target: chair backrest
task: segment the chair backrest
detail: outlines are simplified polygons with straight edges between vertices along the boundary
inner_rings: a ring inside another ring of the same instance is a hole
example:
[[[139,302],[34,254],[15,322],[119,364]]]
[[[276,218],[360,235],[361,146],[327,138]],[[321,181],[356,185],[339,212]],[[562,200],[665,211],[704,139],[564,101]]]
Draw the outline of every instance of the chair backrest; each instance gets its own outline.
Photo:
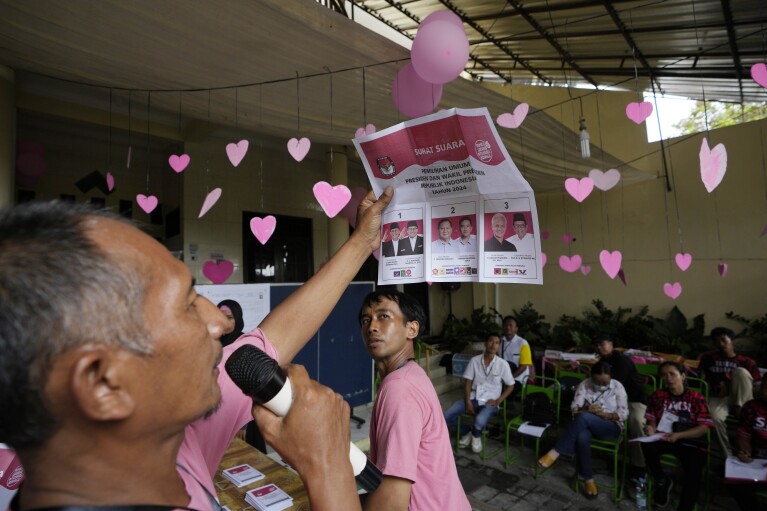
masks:
[[[709,386],[707,382],[703,379],[695,377],[688,376],[686,379],[688,387],[689,388],[698,392],[702,394],[707,402],[709,398]]]
[[[541,392],[547,395],[553,402],[556,413],[556,422],[559,423],[560,417],[560,402],[561,394],[559,381],[555,378],[543,376],[537,376],[536,378],[537,384],[529,383],[524,386],[521,398],[523,403],[526,395],[534,392]]]
[[[640,375],[656,377],[658,374],[659,368],[659,364],[648,363],[646,364],[635,364],[637,371]]]
[[[648,395],[652,393],[658,389],[656,378],[652,375],[640,375],[644,383],[644,387],[645,391]]]

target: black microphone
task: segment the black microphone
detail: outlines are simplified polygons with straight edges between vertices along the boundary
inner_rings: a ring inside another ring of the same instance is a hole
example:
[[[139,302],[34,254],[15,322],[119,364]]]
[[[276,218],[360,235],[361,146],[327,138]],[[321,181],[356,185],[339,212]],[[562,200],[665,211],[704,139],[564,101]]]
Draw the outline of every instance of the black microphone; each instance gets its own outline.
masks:
[[[283,417],[287,414],[293,402],[292,385],[276,361],[261,350],[251,345],[243,345],[231,354],[225,365],[225,369],[232,380],[245,394],[249,396],[257,403],[263,405],[278,416]],[[357,483],[369,493],[375,491],[381,483],[383,475],[380,471],[365,455],[357,446],[350,443],[350,459]]]

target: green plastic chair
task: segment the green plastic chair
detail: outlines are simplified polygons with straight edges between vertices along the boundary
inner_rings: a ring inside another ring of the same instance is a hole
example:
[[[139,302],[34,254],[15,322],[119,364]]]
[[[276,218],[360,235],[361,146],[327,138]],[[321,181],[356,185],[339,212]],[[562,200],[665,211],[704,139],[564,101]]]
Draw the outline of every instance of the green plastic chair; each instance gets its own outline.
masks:
[[[522,390],[520,399],[522,404],[526,395],[535,392],[543,392],[553,401],[556,412],[556,419],[555,424],[550,425],[546,432],[551,426],[555,426],[559,423],[560,417],[560,400],[561,394],[559,381],[555,378],[539,376],[535,379],[539,384],[528,383]],[[521,455],[521,452],[514,456],[510,456],[510,437],[512,432],[519,433],[519,428],[525,422],[521,414],[509,420],[506,427],[505,444],[506,453],[505,460],[505,469]],[[535,458],[534,462],[535,478],[545,473],[548,469],[545,469],[539,473],[539,467],[537,462],[540,456],[540,445],[541,437],[533,437],[535,440]],[[524,445],[524,434],[520,434],[520,446]]]
[[[620,436],[614,440],[601,440],[593,438],[590,445],[592,450],[606,453],[612,456],[613,472],[612,485],[606,485],[602,483],[596,483],[598,487],[606,488],[610,489],[613,501],[617,504],[623,497],[623,483],[625,480],[627,457],[627,423],[624,421],[624,426]],[[579,492],[579,478],[576,476],[574,485],[575,491]]]
[[[496,422],[500,419],[502,427],[505,430],[507,423],[507,410],[506,406],[508,399],[505,399],[501,405],[501,410],[494,416],[490,420],[487,427],[484,428],[482,432],[482,449],[480,453],[481,461],[486,461],[495,457],[504,450],[503,446],[488,453],[487,445],[489,427],[491,423]],[[457,420],[455,452],[457,452],[459,448],[459,444],[462,419],[473,419],[475,416],[468,414],[460,414]]]

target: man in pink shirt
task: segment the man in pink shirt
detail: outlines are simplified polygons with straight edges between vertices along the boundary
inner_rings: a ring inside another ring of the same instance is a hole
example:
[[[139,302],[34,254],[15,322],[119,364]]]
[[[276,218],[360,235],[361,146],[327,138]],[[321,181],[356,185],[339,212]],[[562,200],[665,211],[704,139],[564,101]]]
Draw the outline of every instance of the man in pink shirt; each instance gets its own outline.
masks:
[[[378,391],[370,425],[370,459],[385,475],[379,488],[364,501],[363,508],[367,511],[385,510],[416,511],[429,510],[452,511],[470,511],[471,507],[458,478],[446,424],[439,400],[429,378],[421,367],[414,362],[414,341],[424,328],[425,316],[422,308],[413,298],[398,292],[377,291],[365,297],[359,316],[363,339],[383,379]]]
[[[135,506],[148,504],[166,508],[219,509],[211,479],[228,444],[240,428],[254,415],[265,438],[302,475],[313,510],[360,509],[349,454],[349,409],[339,395],[309,379],[303,367],[287,367],[296,401],[285,419],[254,404],[235,387],[222,368],[231,351],[245,343],[252,343],[283,364],[289,362],[321,325],[363,262],[380,243],[380,214],[392,197],[390,188],[378,200],[370,193],[358,207],[357,230],[317,274],[267,316],[260,326],[222,351],[220,341],[225,317],[211,302],[195,293],[191,271],[162,245],[113,214],[60,203],[32,203],[0,211],[0,441],[16,449],[26,470],[26,481],[20,495],[21,510],[70,506]]]

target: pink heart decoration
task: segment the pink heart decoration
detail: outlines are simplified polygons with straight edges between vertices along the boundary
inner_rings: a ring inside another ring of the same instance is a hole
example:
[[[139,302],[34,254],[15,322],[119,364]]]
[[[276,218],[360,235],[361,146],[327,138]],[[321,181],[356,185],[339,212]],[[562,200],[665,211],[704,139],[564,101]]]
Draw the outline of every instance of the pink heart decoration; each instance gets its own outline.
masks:
[[[209,279],[214,284],[222,284],[233,274],[234,266],[231,261],[225,259],[218,262],[211,260],[205,262],[202,269],[203,275]]]
[[[547,257],[546,253],[542,252],[541,253],[541,259],[542,263],[541,266],[542,268],[546,265],[547,261]]]
[[[226,153],[231,164],[235,167],[237,167],[247,153],[249,146],[249,141],[244,139],[236,143],[230,143],[226,145]]]
[[[618,273],[618,276],[619,278],[626,287],[627,285],[627,283],[625,274],[622,268]]]
[[[618,250],[611,252],[607,250],[602,250],[599,255],[600,263],[603,269],[610,278],[614,279],[620,270],[622,262],[622,253]]]
[[[142,194],[138,194],[136,197],[137,202],[143,211],[144,210],[147,214],[152,212],[156,207],[158,203],[157,197],[152,195],[146,196]]]
[[[706,189],[710,193],[720,184],[727,169],[727,154],[725,146],[721,143],[710,149],[706,138],[703,138],[699,154],[701,178]]]
[[[205,199],[198,215],[198,218],[200,218],[208,212],[217,202],[221,196],[222,192],[222,188],[216,188],[208,193]]]
[[[725,277],[728,271],[728,264],[726,263],[718,263],[718,272],[720,276],[721,277]]]
[[[348,221],[352,228],[356,227],[356,218],[357,208],[368,192],[362,187],[356,187],[351,190],[351,198],[350,200],[339,213],[344,218]],[[381,241],[387,241],[386,239]]]
[[[765,225],[765,226],[761,232],[760,237],[765,235],[766,233],[767,235],[767,225]]]
[[[565,187],[568,193],[578,202],[583,202],[593,190],[594,184],[593,180],[589,177],[585,177],[580,180],[576,178],[569,178],[565,180]]]
[[[565,233],[562,237],[561,239],[563,243],[567,244],[573,241],[574,238],[573,237],[571,234]]]
[[[675,261],[680,270],[684,272],[689,268],[692,262],[692,258],[691,254],[687,253],[677,253],[675,256]]]
[[[259,242],[263,245],[267,242],[272,235],[276,227],[276,217],[269,215],[263,218],[257,217],[252,218],[250,222],[250,227],[251,231]]]
[[[344,185],[338,185],[334,187],[325,181],[320,181],[314,185],[313,190],[314,195],[329,218],[333,218],[339,213],[350,200],[352,196],[351,191]]]
[[[546,240],[548,239],[550,235],[549,231],[542,231],[540,235],[542,240]]]
[[[433,282],[429,281],[426,281],[429,286],[432,286]]]
[[[593,182],[595,187],[603,191],[607,191],[614,187],[619,182],[621,175],[617,169],[610,169],[605,172],[603,172],[597,169],[592,169],[589,173],[589,177]]]
[[[653,110],[653,105],[649,102],[643,102],[639,103],[635,102],[627,103],[626,110],[626,116],[636,124],[640,124],[652,114]]]
[[[115,185],[115,183],[114,176],[109,172],[107,172],[106,177],[107,188],[110,192],[114,189]]]
[[[527,116],[529,109],[529,104],[525,103],[519,103],[512,113],[504,113],[498,116],[496,120],[497,124],[503,127],[513,129],[518,128]]]
[[[583,265],[580,269],[581,273],[585,276],[589,274],[591,270],[591,267],[587,265]]]
[[[750,70],[751,76],[755,82],[763,87],[767,88],[767,65],[764,63],[757,63],[752,66]]]
[[[287,147],[290,154],[297,162],[301,162],[309,151],[311,145],[311,141],[308,138],[304,137],[299,140],[295,138],[291,138],[287,143]]]
[[[564,255],[560,256],[559,261],[559,265],[563,270],[571,273],[577,271],[581,267],[582,261],[582,257],[576,254],[571,257]]]
[[[678,281],[672,284],[668,283],[664,283],[663,290],[666,295],[674,300],[679,297],[682,291],[682,286]]]
[[[190,162],[190,156],[186,154],[179,155],[171,155],[168,160],[171,167],[176,173],[180,173],[187,167]]]
[[[371,124],[367,124],[365,127],[361,127],[356,130],[355,134],[355,138],[359,138],[365,136],[374,134],[376,131],[376,129],[375,125]]]
[[[380,261],[380,251],[377,250],[372,253],[374,254],[372,254],[377,261]]]

